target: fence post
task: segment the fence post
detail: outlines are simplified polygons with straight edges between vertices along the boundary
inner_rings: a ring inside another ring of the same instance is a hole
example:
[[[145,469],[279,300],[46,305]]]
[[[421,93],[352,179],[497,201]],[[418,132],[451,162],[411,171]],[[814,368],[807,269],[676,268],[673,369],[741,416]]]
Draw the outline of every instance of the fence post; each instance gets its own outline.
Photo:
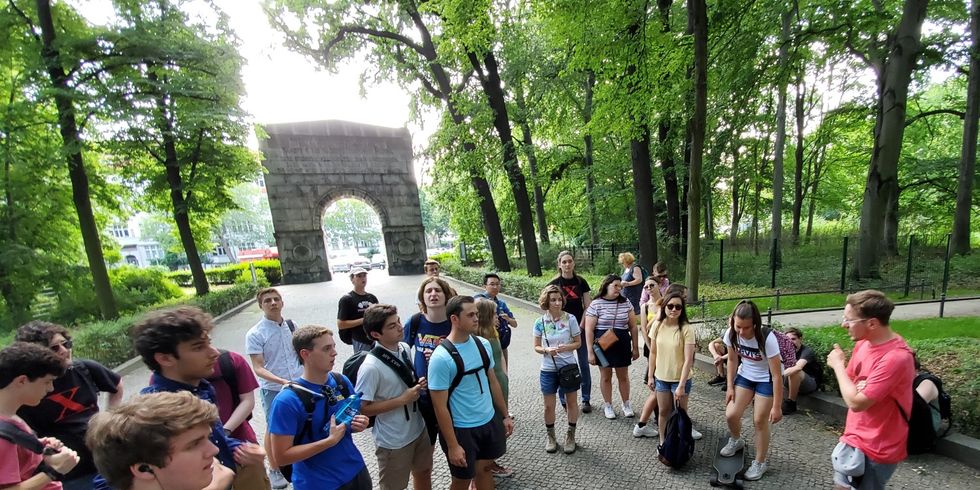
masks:
[[[911,269],[912,265],[912,255],[913,249],[914,235],[910,235],[909,239],[907,257],[907,263],[905,280],[904,295],[903,297],[908,297],[910,292]]]
[[[770,328],[772,327],[772,309],[771,307],[767,309],[767,323]]]
[[[776,288],[775,301],[775,310],[779,310],[780,308],[780,289]]]
[[[771,279],[771,288],[776,289],[776,252],[778,249],[778,238],[773,238],[773,243],[770,255]]]
[[[841,267],[840,286],[840,291],[842,294],[845,292],[846,280],[846,272],[848,249],[848,245],[849,237],[845,236],[843,239],[843,246]]]
[[[253,262],[249,262],[249,267],[251,275],[253,285],[257,285],[257,276],[255,266]]]
[[[949,274],[949,270],[951,255],[951,234],[947,234],[946,254],[945,255],[943,278],[942,289],[942,296],[945,300],[948,290]]]
[[[610,251],[612,256],[615,257],[616,255],[616,251],[615,253],[616,248],[615,243],[614,241],[610,246]]]
[[[719,263],[719,283],[724,283],[723,279],[724,277],[723,273],[724,255],[724,244],[725,240],[721,238],[720,242]]]

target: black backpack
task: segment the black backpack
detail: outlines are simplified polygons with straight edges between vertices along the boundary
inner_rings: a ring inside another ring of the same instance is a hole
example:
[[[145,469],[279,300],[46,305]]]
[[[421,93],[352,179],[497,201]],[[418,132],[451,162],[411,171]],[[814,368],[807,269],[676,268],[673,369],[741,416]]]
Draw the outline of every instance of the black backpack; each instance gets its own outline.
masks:
[[[456,366],[456,374],[450,384],[448,389],[447,404],[447,410],[451,411],[449,402],[455,389],[459,386],[464,376],[469,375],[476,375],[482,393],[483,387],[479,380],[478,373],[483,370],[489,379],[488,372],[490,368],[490,358],[481,340],[477,338],[473,337],[481,356],[482,364],[480,367],[467,371],[465,369],[465,364],[456,346],[447,338],[440,343],[440,346],[448,351]]]
[[[361,366],[368,355],[372,355],[380,360],[394,371],[406,386],[408,389],[414,386],[419,382],[415,374],[413,365],[407,354],[407,351],[401,351],[401,360],[396,357],[389,351],[380,345],[376,344],[372,349],[356,353],[345,361],[342,370],[343,374],[356,386],[358,373]],[[406,421],[410,420],[410,416],[407,405],[403,406],[405,414]],[[369,416],[370,421],[368,427],[373,427],[376,416]]]
[[[658,458],[664,465],[674,468],[680,468],[690,460],[694,453],[695,445],[692,433],[692,421],[685,410],[675,405],[674,410],[667,422],[665,428],[664,439],[658,447]]]
[[[311,391],[300,385],[291,382],[284,387],[294,392],[300,399],[303,404],[306,414],[304,424],[301,430],[294,438],[293,444],[298,446],[305,437],[312,437],[313,431],[312,423],[316,402],[324,396]],[[334,381],[340,391],[341,395],[346,399],[351,395],[350,391],[342,376],[335,372],[331,371],[329,375]],[[292,468],[292,464],[279,467],[280,471],[287,481],[291,482]]]
[[[234,367],[230,352],[223,349],[219,349],[218,365],[221,373],[220,377],[216,377],[212,376],[207,378],[209,382],[213,382],[219,378],[228,386],[231,393],[232,409],[238,406],[240,402],[240,394],[237,376]],[[250,412],[245,420],[252,420],[252,415]],[[291,332],[294,329],[290,325]],[[290,324],[292,322],[287,320]]]
[[[907,449],[909,454],[922,454],[932,450],[940,438],[944,437],[949,431],[952,423],[951,396],[944,391],[942,381],[937,377],[929,373],[921,373],[916,376],[913,382],[913,399],[911,415],[907,417],[899,404],[899,409],[908,422],[909,430]],[[936,385],[939,395],[937,399],[938,409],[933,405],[925,401],[916,390],[919,384],[926,379],[930,380]],[[941,421],[941,433],[936,430],[933,425],[933,411],[938,411]]]

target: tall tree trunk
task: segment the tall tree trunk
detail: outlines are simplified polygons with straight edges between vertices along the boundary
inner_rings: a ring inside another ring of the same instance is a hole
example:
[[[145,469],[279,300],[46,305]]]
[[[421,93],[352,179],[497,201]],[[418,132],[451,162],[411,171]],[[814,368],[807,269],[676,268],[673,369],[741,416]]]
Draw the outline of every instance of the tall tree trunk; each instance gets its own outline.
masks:
[[[894,257],[898,255],[899,204],[899,200],[901,191],[901,187],[897,185],[889,191],[886,202],[882,248],[885,255]]]
[[[535,205],[535,215],[540,239],[542,243],[550,243],[544,206],[544,198],[538,174],[536,156],[529,119],[529,113],[523,91],[523,84],[519,81],[515,86],[515,100],[521,115],[519,122],[522,132],[523,150],[527,159],[532,183]]]
[[[493,53],[488,50],[483,56],[482,62],[473,51],[468,56],[474,69],[481,74],[479,78],[489,105],[494,114],[493,123],[502,147],[503,164],[510,184],[517,210],[521,238],[524,245],[528,274],[533,277],[541,276],[542,272],[537,243],[535,238],[532,212],[525,178],[517,162],[516,150],[513,143],[513,138],[497,62]]]
[[[641,124],[639,129],[640,133],[639,137],[633,139],[630,143],[633,178],[633,194],[639,240],[639,264],[648,270],[652,270],[653,265],[658,259],[658,251],[656,229],[656,217],[653,204],[652,176],[649,145],[650,141],[649,125]]]
[[[927,10],[928,0],[906,0],[900,22],[891,39],[888,58],[879,72],[879,87],[873,152],[866,182],[859,229],[859,243],[853,275],[858,279],[880,277],[879,267],[886,211],[892,194],[897,199],[897,186],[898,164],[904,133],[908,88],[917,57],[922,49],[920,41],[922,24]]]
[[[803,178],[804,156],[804,137],[803,133],[805,112],[805,96],[806,92],[805,83],[803,78],[804,72],[803,64],[801,63],[796,83],[795,113],[796,119],[796,138],[794,178],[794,197],[792,213],[792,226],[791,237],[793,245],[799,245],[801,217],[804,194]]]
[[[599,244],[597,217],[597,208],[594,190],[595,185],[593,173],[594,153],[593,138],[590,130],[587,131],[583,138],[585,147],[584,165],[586,172],[586,197],[589,216],[589,224],[590,244]],[[585,127],[588,128],[592,118],[593,106],[593,93],[595,82],[595,73],[589,69],[585,87],[584,122]]]
[[[105,319],[112,319],[118,317],[118,310],[112,290],[102,249],[101,242],[91,203],[88,178],[82,154],[82,143],[77,124],[75,110],[70,94],[73,90],[68,83],[68,78],[60,58],[60,52],[53,46],[57,44],[49,0],[36,0],[42,43],[42,54],[53,89],[53,95],[58,113],[58,122],[72,187],[72,197],[79,221],[80,230],[93,281],[94,289],[101,316]]]
[[[671,137],[672,119],[669,111],[661,115],[658,125],[658,140],[659,148],[658,155],[661,165],[664,182],[664,190],[666,205],[666,221],[665,226],[667,238],[672,252],[675,256],[681,256],[681,205],[679,201],[679,195],[677,175],[677,167],[675,162],[673,145],[674,141]],[[670,16],[670,10],[673,0],[658,0],[657,4],[661,22],[661,33],[671,33]]]
[[[693,28],[694,46],[694,114],[692,120],[691,160],[690,169],[690,190],[688,202],[689,218],[686,270],[686,279],[689,290],[689,302],[696,302],[699,296],[700,260],[700,239],[698,235],[701,176],[701,171],[705,136],[707,88],[708,38],[707,11],[705,0],[688,0],[688,10]]]
[[[970,225],[973,185],[976,178],[976,160],[978,129],[978,118],[980,118],[980,0],[973,0],[970,11],[970,27],[971,43],[966,112],[964,119],[963,139],[959,169],[956,203],[953,223],[952,242],[953,251],[958,254],[970,254]]]
[[[770,238],[770,261],[777,268],[781,267],[781,256],[782,208],[784,180],[784,155],[786,134],[787,76],[789,64],[790,22],[793,16],[792,8],[781,14],[781,43],[778,56],[778,71],[781,75],[777,85],[776,133],[773,166],[773,193],[772,214]]]
[[[714,187],[708,182],[703,182],[702,188],[703,192],[704,218],[703,217],[704,227],[704,238],[711,241],[714,237],[714,219],[712,194],[711,189]]]
[[[736,240],[740,221],[743,211],[743,207],[741,202],[743,186],[739,182],[744,178],[739,172],[740,153],[737,147],[733,155],[733,169],[731,190],[732,196],[732,213],[729,237],[732,242]],[[758,155],[758,143],[756,141],[754,150],[757,159]]]
[[[689,209],[688,204],[690,188],[690,175],[689,171],[691,163],[692,142],[694,130],[693,125],[693,115],[690,115],[685,128],[684,155],[684,169],[678,169],[682,179],[681,185],[680,214],[682,247],[686,255],[687,239],[690,235],[689,228]],[[693,100],[689,100],[686,114],[693,114],[693,104]],[[693,87],[693,64],[688,71]],[[693,99],[694,94],[692,89],[690,96],[686,99]]]

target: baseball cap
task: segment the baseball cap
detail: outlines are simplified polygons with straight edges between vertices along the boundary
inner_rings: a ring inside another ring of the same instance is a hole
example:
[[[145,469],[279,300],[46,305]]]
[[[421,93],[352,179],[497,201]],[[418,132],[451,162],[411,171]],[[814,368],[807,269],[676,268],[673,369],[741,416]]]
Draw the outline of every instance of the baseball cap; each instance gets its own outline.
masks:
[[[363,268],[359,267],[356,267],[351,269],[350,273],[350,277],[353,277],[360,274],[367,274],[368,271]]]

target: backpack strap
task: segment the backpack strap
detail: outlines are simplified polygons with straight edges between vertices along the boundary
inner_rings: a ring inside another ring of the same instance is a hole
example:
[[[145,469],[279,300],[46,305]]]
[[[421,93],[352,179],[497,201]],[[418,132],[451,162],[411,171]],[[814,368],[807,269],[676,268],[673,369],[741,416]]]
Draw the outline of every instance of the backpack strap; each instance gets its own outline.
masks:
[[[294,322],[290,319],[286,319],[285,322],[291,333],[295,333],[296,326]]]
[[[344,377],[339,373],[331,371],[329,372],[330,378],[332,378],[340,391],[342,396],[345,398],[351,397],[351,392]]]
[[[379,344],[370,349],[369,353],[380,360],[395,372],[406,386],[410,388],[416,385],[418,381],[415,376],[414,369],[411,363],[407,358],[405,352],[400,350],[401,360]]]
[[[218,362],[221,373],[221,378],[230,389],[233,407],[237,407],[240,402],[240,396],[237,375],[234,368],[230,352],[223,349],[219,349],[219,353]]]
[[[92,376],[88,366],[81,360],[73,360],[70,367],[79,373],[89,389],[92,391],[93,395],[98,400],[100,391]]]
[[[410,347],[414,347],[420,327],[422,318],[422,313],[416,313],[411,316],[410,321],[410,337],[411,343]]]
[[[45,447],[35,435],[25,431],[9,421],[4,420],[0,420],[0,439],[4,439],[16,445],[24,448],[36,454],[41,454],[45,452]]]
[[[294,438],[293,444],[298,445],[304,438],[308,437],[312,438],[312,422],[318,395],[296,383],[288,383],[285,388],[290,390],[297,395],[303,404],[306,416],[302,429]]]
[[[448,395],[451,399],[452,394],[461,382],[464,376],[468,374],[475,374],[481,369],[486,373],[490,367],[490,362],[488,353],[480,340],[472,336],[471,337],[476,344],[481,356],[482,364],[481,368],[476,370],[470,371],[466,371],[463,359],[455,345],[447,338],[442,341],[440,345],[448,351],[456,364],[457,372],[452,381],[448,390]]]

